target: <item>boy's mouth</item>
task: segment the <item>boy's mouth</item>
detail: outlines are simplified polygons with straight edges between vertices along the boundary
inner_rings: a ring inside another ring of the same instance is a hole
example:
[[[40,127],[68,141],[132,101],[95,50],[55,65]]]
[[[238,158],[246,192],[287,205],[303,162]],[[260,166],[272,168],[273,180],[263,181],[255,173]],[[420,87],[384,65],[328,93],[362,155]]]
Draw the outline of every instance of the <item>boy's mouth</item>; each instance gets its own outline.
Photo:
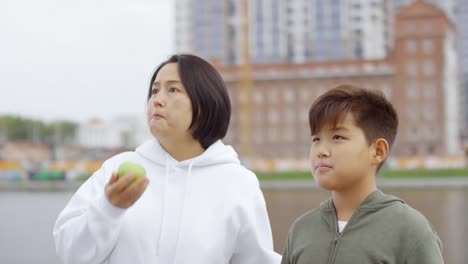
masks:
[[[314,170],[325,170],[330,169],[333,167],[329,164],[325,163],[319,163],[314,166]]]

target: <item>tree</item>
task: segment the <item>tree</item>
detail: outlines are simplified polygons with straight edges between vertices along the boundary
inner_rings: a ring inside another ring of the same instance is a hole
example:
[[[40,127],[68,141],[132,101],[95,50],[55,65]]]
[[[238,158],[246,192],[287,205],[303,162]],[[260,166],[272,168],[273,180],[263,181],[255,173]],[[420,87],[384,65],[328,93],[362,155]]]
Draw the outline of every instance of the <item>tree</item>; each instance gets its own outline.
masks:
[[[0,142],[11,141],[27,141],[35,143],[40,143],[52,145],[60,145],[72,143],[75,137],[76,130],[78,125],[71,121],[58,121],[47,124],[39,120],[29,119],[11,115],[6,115],[4,116],[0,116]]]

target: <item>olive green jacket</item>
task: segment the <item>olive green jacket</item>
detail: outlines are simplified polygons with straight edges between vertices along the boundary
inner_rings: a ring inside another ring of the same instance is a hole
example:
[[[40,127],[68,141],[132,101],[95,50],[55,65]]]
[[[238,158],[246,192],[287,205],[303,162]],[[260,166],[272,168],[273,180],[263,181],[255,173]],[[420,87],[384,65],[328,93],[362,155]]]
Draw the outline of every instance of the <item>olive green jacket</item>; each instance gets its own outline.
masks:
[[[394,196],[384,194],[381,190],[377,190],[370,194],[355,212],[342,232],[338,233],[338,227],[335,208],[331,199],[321,203],[320,208],[312,210],[296,220],[289,232],[281,264],[365,264],[369,263],[396,264],[437,264],[444,263],[442,253],[441,241],[429,222],[421,213],[407,205],[404,201]]]

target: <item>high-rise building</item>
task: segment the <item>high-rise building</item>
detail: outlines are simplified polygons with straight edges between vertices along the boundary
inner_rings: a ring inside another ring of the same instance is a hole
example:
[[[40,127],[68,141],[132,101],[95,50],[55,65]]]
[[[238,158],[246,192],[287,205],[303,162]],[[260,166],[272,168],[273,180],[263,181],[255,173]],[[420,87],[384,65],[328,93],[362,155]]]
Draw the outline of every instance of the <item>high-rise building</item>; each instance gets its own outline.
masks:
[[[396,157],[405,157],[458,154],[460,147],[458,134],[459,130],[458,89],[457,79],[458,65],[456,55],[454,26],[443,12],[432,5],[419,1],[399,10],[395,22],[395,47],[386,58],[373,60],[345,60],[299,64],[289,63],[282,64],[256,65],[252,67],[253,90],[252,97],[251,115],[239,115],[242,86],[242,67],[230,67],[220,68],[231,96],[233,111],[232,122],[226,141],[236,146],[243,146],[242,130],[244,122],[250,122],[253,138],[250,151],[244,151],[254,156],[269,159],[281,159],[306,157],[310,141],[308,122],[308,110],[312,102],[325,91],[341,84],[351,84],[383,91],[396,107],[399,117],[399,131],[392,153]]]
[[[308,1],[300,0],[283,1],[279,0],[176,0],[176,50],[180,52],[190,52],[195,53],[207,59],[218,62],[223,65],[242,65],[245,57],[243,47],[248,46],[252,64],[288,63],[300,63],[347,59],[376,59],[385,57],[392,43],[392,36],[390,30],[392,21],[388,19],[390,10],[386,0],[312,0]],[[246,23],[248,27],[246,32],[244,27]],[[244,45],[245,40],[248,44]]]
[[[467,150],[468,152],[468,27],[465,25],[468,25],[468,5],[461,2],[467,2],[464,0],[457,0],[457,6],[455,12],[456,21],[457,29],[457,44],[459,63],[460,61],[461,74],[460,78],[461,84],[461,89],[462,95],[460,99],[461,100],[462,112],[461,121],[463,128],[462,132],[462,136],[465,142]]]
[[[186,52],[195,53],[209,60],[216,61],[228,61],[226,50],[228,39],[229,18],[232,18],[227,11],[229,1],[209,0],[175,0],[175,38],[176,50],[180,52]]]

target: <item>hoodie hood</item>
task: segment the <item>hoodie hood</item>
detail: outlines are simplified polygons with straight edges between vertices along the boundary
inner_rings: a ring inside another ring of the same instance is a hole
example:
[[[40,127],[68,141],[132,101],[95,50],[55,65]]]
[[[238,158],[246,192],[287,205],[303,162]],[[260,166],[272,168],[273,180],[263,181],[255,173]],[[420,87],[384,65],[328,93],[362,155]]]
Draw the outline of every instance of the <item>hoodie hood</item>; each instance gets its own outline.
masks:
[[[181,166],[189,166],[193,163],[193,167],[203,167],[231,163],[236,164],[240,164],[237,153],[235,151],[231,146],[224,145],[220,139],[214,143],[200,155],[191,159],[185,160],[180,162],[176,160],[168,153],[164,150],[156,139],[152,139],[144,143],[136,149],[137,153],[153,162],[162,166],[166,166],[166,162],[168,159],[172,161],[170,162]]]
[[[356,218],[361,219],[367,215],[373,214],[385,208],[395,204],[404,204],[405,202],[401,199],[397,197],[392,195],[388,195],[377,189],[373,192],[367,196],[367,198],[363,201],[359,207],[354,213],[350,220],[351,221],[355,222]],[[321,203],[320,208],[321,213],[327,223],[331,226],[337,226],[336,210],[333,202],[332,198],[331,198]],[[350,226],[349,222],[347,226]]]
[[[386,194],[381,191],[382,190],[376,190],[368,195],[366,199],[362,203],[358,209],[372,210],[373,209],[378,210],[386,207],[396,203],[405,203],[403,200],[395,196]],[[326,211],[335,211],[335,207],[331,198],[321,203],[321,210]]]

